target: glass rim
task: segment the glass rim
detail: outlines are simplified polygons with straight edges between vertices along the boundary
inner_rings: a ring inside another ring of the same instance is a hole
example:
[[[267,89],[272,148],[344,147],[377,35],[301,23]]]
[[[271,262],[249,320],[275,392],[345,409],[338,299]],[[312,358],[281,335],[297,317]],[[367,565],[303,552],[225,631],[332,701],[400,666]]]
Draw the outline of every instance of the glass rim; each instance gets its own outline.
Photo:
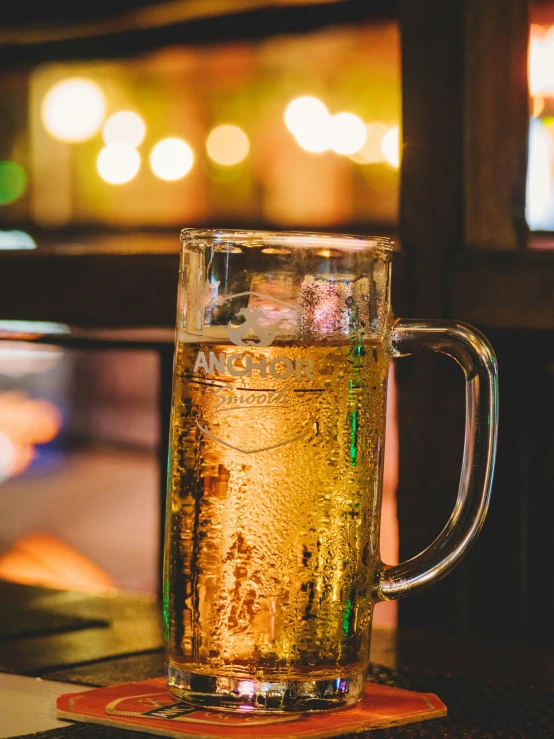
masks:
[[[391,238],[379,236],[360,236],[352,234],[300,231],[279,231],[228,229],[209,229],[183,228],[180,233],[181,243],[193,241],[209,240],[213,242],[232,243],[243,246],[280,246],[292,248],[332,248],[346,251],[379,250],[392,253],[394,249],[394,243]]]

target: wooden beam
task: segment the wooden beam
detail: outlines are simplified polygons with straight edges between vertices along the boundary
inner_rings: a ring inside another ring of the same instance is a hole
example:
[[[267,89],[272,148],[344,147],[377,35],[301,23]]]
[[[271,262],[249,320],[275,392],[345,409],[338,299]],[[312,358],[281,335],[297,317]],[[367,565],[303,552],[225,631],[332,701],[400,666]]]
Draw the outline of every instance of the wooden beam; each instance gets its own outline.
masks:
[[[545,294],[552,282],[552,262],[543,276],[526,255],[499,269],[504,254],[467,256],[466,247],[515,251],[525,245],[524,206],[528,114],[527,109],[526,62],[528,26],[526,0],[403,0],[401,15],[404,147],[401,180],[400,236],[407,255],[405,291],[411,317],[468,319],[480,326],[554,324],[547,311],[552,301]],[[463,382],[456,367],[437,357],[421,357],[398,360],[399,456],[398,509],[401,559],[409,558],[428,546],[445,524],[456,497],[463,442]],[[449,577],[419,598],[400,603],[399,616],[402,625],[466,632],[492,631],[492,621],[501,622],[504,635],[521,634],[523,620],[502,603],[506,581],[488,582],[489,593],[483,594],[482,561],[495,561],[497,523],[513,534],[508,567],[520,567],[521,560],[517,535],[522,490],[513,474],[513,453],[499,456],[500,481],[513,480],[512,490],[493,491],[493,525],[484,529],[475,552]],[[506,415],[517,425],[518,411],[511,407]],[[509,357],[509,341],[502,340],[502,354]],[[508,429],[501,436],[520,439]]]
[[[179,254],[113,254],[6,252],[0,255],[0,319],[56,321],[77,326],[108,327],[174,326],[175,318]]]
[[[349,0],[241,0],[240,6],[233,0],[167,0],[159,2],[136,3],[134,7],[129,7],[128,3],[108,2],[101,0],[92,8],[84,7],[81,13],[68,15],[66,5],[54,7],[52,13],[43,18],[37,18],[31,12],[31,2],[24,0],[20,4],[4,13],[0,30],[0,44],[11,46],[30,46],[56,41],[75,41],[97,36],[107,36],[123,32],[160,28],[201,20],[220,19],[230,15],[241,14],[268,8],[305,7],[344,2]]]
[[[401,7],[403,138],[404,144],[401,175],[400,239],[407,258],[405,291],[408,316],[444,318],[450,314],[450,266],[463,244],[463,152],[464,0],[404,0]],[[463,433],[463,381],[444,357],[421,355],[397,361],[399,448],[399,480],[397,492],[401,560],[407,560],[427,547],[442,529],[454,504],[462,453]],[[417,599],[402,601],[399,608],[400,624],[414,627],[451,629],[456,622],[456,573]]]
[[[27,320],[58,321],[76,327],[110,328],[157,326],[172,330],[174,326],[178,261],[178,253],[66,253],[61,249],[54,252],[0,252],[0,320]],[[554,251],[498,252],[491,253],[479,250],[460,254],[452,266],[451,311],[455,317],[483,327],[497,329],[554,330]],[[413,292],[407,293],[405,287],[411,280],[412,264],[407,254],[400,252],[394,256],[393,277],[393,305],[398,316],[414,314]],[[146,340],[131,334],[126,339],[119,334],[112,339],[120,343]],[[94,341],[111,341],[111,334],[104,332],[100,334],[86,334]]]
[[[526,252],[500,253],[472,252],[463,255],[454,269],[452,288],[453,311],[456,317],[485,328],[554,331],[554,252]]]
[[[440,317],[448,314],[449,286],[445,277],[452,254],[461,247],[463,228],[463,100],[464,0],[404,0],[401,7],[402,71],[402,112],[403,146],[400,205],[400,239],[411,265],[408,292],[412,299],[411,315]]]
[[[527,56],[529,37],[529,17],[528,0],[466,0],[465,35],[465,53],[464,158],[465,242],[468,247],[500,250],[524,248],[526,243],[525,201],[529,118]]]

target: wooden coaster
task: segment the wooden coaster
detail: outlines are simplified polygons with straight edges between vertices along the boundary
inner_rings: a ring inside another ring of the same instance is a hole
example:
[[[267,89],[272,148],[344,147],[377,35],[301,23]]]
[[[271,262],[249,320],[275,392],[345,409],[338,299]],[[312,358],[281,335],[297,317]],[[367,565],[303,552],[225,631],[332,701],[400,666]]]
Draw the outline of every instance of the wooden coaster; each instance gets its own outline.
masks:
[[[242,712],[238,714],[201,709],[184,702],[178,702],[168,693],[165,677],[150,680],[62,695],[57,698],[57,714],[59,718],[111,726],[180,739],[257,739],[263,726],[263,737],[269,739],[322,739],[377,728],[383,728],[422,721],[445,716],[448,710],[436,695],[393,688],[374,683],[366,683],[363,700],[351,708],[321,713],[269,715]]]

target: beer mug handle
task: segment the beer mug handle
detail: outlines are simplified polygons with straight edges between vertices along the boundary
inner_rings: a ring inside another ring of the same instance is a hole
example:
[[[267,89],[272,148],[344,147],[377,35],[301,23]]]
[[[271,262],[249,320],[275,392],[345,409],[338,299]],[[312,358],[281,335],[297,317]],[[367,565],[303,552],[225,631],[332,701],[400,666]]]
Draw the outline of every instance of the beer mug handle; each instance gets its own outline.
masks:
[[[471,326],[456,321],[399,319],[394,325],[392,331],[393,356],[401,357],[427,350],[450,355],[464,370],[466,394],[465,437],[463,461],[457,500],[447,525],[430,546],[411,560],[393,566],[381,565],[374,589],[375,601],[396,599],[419,591],[435,583],[455,567],[467,551],[482,527],[488,508],[496,450],[497,428],[497,367],[495,355],[488,341]]]

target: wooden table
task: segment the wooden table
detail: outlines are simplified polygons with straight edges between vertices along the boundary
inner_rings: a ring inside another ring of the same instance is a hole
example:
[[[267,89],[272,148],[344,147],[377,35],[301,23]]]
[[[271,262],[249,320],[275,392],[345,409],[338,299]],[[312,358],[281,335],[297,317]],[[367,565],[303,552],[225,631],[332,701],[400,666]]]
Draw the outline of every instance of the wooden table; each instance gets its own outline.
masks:
[[[554,689],[554,652],[535,647],[493,644],[430,632],[411,632],[376,626],[373,630],[370,677],[390,683],[438,693],[452,710],[453,717],[407,727],[370,732],[371,739],[386,737],[450,737],[457,739],[468,737],[554,737],[554,693],[545,692]],[[94,595],[56,591],[0,582],[0,673],[31,676],[78,686],[104,686],[163,675],[162,629],[160,609],[155,599],[128,594]],[[108,737],[112,739],[138,739],[149,735],[87,725],[69,725],[32,736],[48,739],[72,739],[76,737]],[[480,702],[499,711],[496,734],[482,722],[488,720]],[[40,683],[42,693],[55,694],[56,685]],[[0,710],[0,737],[10,735],[2,732],[2,714]],[[30,719],[28,734],[34,730]],[[56,692],[68,692],[64,686]],[[524,686],[535,685],[534,691]],[[35,685],[24,681],[20,685]]]

